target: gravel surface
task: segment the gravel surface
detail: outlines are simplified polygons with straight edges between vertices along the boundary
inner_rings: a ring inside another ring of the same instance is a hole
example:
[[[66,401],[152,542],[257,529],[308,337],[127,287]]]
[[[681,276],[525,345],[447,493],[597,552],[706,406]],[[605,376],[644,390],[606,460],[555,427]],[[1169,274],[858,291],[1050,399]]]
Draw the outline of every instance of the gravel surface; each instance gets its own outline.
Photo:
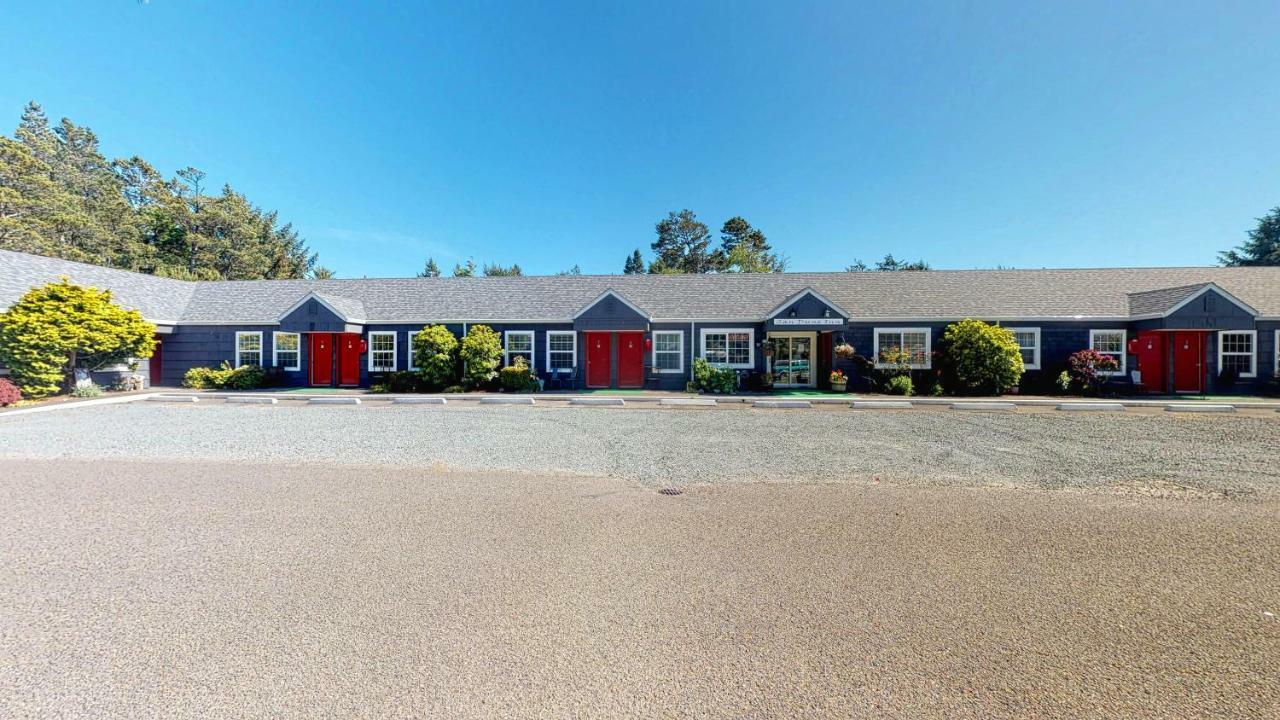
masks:
[[[0,460],[0,718],[101,717],[781,718],[1276,717],[1280,714],[1280,511],[1271,502],[1175,501],[1070,491],[801,483],[705,483],[672,498],[623,480],[428,472],[412,469],[153,463]]]
[[[312,462],[618,477],[654,486],[729,481],[895,482],[964,485],[1006,484],[1046,488],[1090,487],[1149,494],[1280,497],[1280,414],[1218,416],[1153,413],[967,413],[945,410],[893,411],[705,409],[612,409],[569,407],[398,406],[373,402],[357,407],[312,407],[291,403],[268,407],[235,406],[208,400],[188,407],[151,403],[95,407],[0,419],[0,457],[125,458],[184,460]]]

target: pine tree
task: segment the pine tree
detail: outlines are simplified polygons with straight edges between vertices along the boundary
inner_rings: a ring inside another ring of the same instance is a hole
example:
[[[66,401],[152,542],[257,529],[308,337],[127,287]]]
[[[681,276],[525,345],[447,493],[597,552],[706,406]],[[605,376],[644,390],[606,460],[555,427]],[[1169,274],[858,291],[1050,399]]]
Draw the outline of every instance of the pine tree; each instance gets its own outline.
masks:
[[[583,274],[580,265],[576,264],[567,270],[561,271],[556,273],[556,275],[561,276],[579,276]]]
[[[441,275],[440,269],[432,257],[429,257],[422,271],[417,274],[417,277],[422,278],[435,278]]]
[[[624,264],[624,274],[641,274],[645,272],[645,265],[639,249],[637,247],[632,254],[628,256]]]
[[[751,226],[749,222],[738,215],[725,222],[721,231],[721,246],[715,254],[715,261],[721,271],[730,272],[758,273],[763,272],[781,272],[785,270],[786,260],[773,252],[763,232]]]
[[[1225,266],[1280,266],[1280,207],[1275,207],[1265,216],[1257,220],[1257,227],[1248,233],[1248,240],[1237,248],[1219,253],[1219,263]]]
[[[710,232],[706,225],[697,220],[696,216],[691,210],[685,209],[678,212],[670,212],[668,217],[658,222],[655,227],[658,238],[652,245],[656,258],[649,268],[650,273],[707,273],[717,269],[713,254],[709,252]]]
[[[518,264],[514,264],[508,267],[495,263],[486,263],[483,269],[484,276],[489,277],[519,276],[523,275],[522,270]]]
[[[312,269],[310,278],[316,280],[322,280],[333,279],[336,277],[336,273],[332,270],[323,266],[317,266]]]
[[[475,275],[477,268],[476,264],[473,259],[468,259],[465,265],[460,265],[456,264],[452,272],[454,277],[471,277]]]

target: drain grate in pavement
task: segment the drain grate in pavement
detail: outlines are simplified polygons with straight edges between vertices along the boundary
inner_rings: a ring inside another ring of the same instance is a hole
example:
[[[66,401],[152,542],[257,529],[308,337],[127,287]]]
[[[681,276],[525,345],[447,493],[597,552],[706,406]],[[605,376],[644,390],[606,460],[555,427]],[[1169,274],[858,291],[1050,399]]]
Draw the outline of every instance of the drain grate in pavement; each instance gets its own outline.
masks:
[[[676,496],[681,495],[684,491],[674,488],[663,488],[657,491],[660,494],[670,496]]]

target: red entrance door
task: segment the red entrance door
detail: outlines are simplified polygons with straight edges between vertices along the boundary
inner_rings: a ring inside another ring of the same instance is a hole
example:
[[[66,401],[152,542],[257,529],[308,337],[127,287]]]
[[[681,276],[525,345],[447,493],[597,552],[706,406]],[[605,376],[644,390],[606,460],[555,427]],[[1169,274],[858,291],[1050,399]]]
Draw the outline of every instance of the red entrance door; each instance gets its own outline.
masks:
[[[590,388],[606,388],[610,386],[611,378],[611,335],[607,332],[586,332],[587,358],[586,385]]]
[[[332,384],[333,376],[333,335],[328,333],[315,333],[310,335],[309,362],[311,384],[327,386]]]
[[[156,341],[155,350],[148,363],[149,371],[149,381],[151,387],[158,387],[163,385],[162,372],[162,355],[163,343],[160,337],[156,336]]]
[[[643,386],[644,375],[643,358],[644,360],[643,333],[639,332],[624,332],[618,334],[618,358],[619,362],[618,375],[618,387],[623,388],[638,388]]]
[[[361,352],[361,336],[357,334],[344,333],[337,336],[338,354],[338,371],[339,385],[348,386],[358,386],[360,381],[359,357]]]
[[[1204,369],[1203,365],[1204,347],[1204,334],[1199,332],[1174,332],[1173,337],[1173,364],[1174,388],[1176,392],[1202,392]]]
[[[1138,333],[1137,337],[1131,341],[1129,351],[1137,358],[1137,368],[1140,373],[1142,389],[1146,391],[1160,393],[1167,392],[1165,377],[1165,369],[1167,361],[1165,340],[1167,334],[1162,332],[1145,331]]]

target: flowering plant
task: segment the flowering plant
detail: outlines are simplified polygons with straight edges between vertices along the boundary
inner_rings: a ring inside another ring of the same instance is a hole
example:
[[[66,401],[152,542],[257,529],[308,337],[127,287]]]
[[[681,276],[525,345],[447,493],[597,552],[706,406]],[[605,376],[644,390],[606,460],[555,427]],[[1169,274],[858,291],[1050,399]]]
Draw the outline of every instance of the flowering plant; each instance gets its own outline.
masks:
[[[843,383],[847,381],[845,374],[840,370],[835,370],[830,373],[829,379],[831,383]]]
[[[854,346],[847,342],[841,342],[835,346],[834,351],[837,356],[843,358],[852,358],[856,353]]]

